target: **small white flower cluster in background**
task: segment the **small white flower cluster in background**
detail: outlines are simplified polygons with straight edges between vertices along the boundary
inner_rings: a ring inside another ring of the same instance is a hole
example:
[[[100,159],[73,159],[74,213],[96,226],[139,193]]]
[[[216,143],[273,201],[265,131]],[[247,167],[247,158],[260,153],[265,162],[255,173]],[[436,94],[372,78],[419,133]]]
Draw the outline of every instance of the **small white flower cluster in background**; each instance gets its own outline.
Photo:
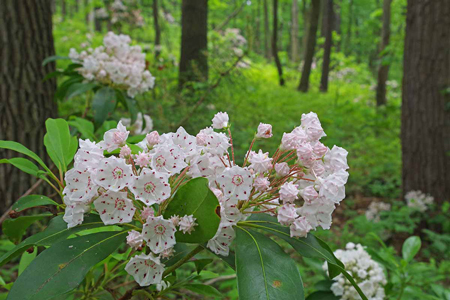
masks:
[[[127,241],[130,246],[143,252],[131,259],[125,268],[140,285],[162,284],[164,267],[160,259],[172,256],[176,230],[185,234],[191,234],[197,224],[194,216],[173,216],[167,219],[163,218],[164,209],[180,185],[193,178],[203,177],[208,180],[210,188],[220,203],[220,224],[215,236],[207,242],[207,247],[216,254],[228,256],[230,245],[235,237],[234,225],[254,213],[265,213],[277,217],[280,224],[290,227],[291,236],[302,237],[318,227],[330,229],[334,209],[345,197],[345,186],[348,176],[347,151],[335,145],[331,150],[319,141],[325,134],[316,113],[302,114],[301,124],[291,132],[284,134],[280,145],[272,156],[260,149],[256,151],[252,150],[256,140],[271,138],[273,134],[271,124],[260,123],[241,167],[236,163],[228,113],[219,112],[212,118],[212,127],[203,128],[196,136],[188,134],[182,126],[177,131],[160,135],[155,131],[148,133],[138,145],[142,150],[133,154],[126,141],[130,132],[122,123],[105,133],[102,141],[97,144],[88,140],[80,140],[80,147],[74,158],[74,168],[67,172],[65,178],[64,201],[66,205],[64,220],[72,227],[83,223],[84,213],[94,208],[106,225],[138,222],[142,224],[142,230],[130,231]],[[105,156],[103,151],[110,152],[120,148],[119,154]]]
[[[120,120],[124,126],[126,126],[128,130],[129,129],[131,134],[134,135],[140,135],[149,133],[153,128],[153,121],[149,115],[143,114],[139,112],[137,116],[136,120],[134,124],[131,124],[131,119],[129,118],[121,118]],[[143,127],[144,125],[144,120],[145,122],[145,127]]]
[[[379,222],[380,220],[380,213],[383,211],[390,211],[391,209],[391,204],[383,202],[372,201],[369,206],[365,213],[366,218],[374,222]]]
[[[421,212],[425,212],[434,201],[433,197],[420,191],[410,191],[405,195],[405,199],[407,203],[408,207],[414,208],[420,211]]]
[[[346,246],[346,250],[338,250],[334,252],[335,255],[345,266],[346,271],[350,273],[358,285],[369,300],[383,300],[385,297],[384,285],[386,285],[387,281],[383,270],[378,263],[373,260],[360,244],[348,243]],[[350,282],[345,278],[343,274],[339,274],[334,280],[335,281],[331,286],[332,292],[342,300],[360,300],[361,298]],[[323,266],[324,271],[328,271],[328,266],[325,262]]]
[[[70,49],[69,57],[73,62],[83,64],[77,70],[87,81],[97,81],[103,84],[109,85],[126,90],[129,97],[134,97],[138,94],[143,93],[154,87],[155,78],[152,75],[146,68],[145,52],[144,54],[140,46],[130,46],[131,40],[129,36],[125,35],[117,35],[110,31],[104,38],[103,45],[94,49],[90,48],[79,53],[73,48]]]

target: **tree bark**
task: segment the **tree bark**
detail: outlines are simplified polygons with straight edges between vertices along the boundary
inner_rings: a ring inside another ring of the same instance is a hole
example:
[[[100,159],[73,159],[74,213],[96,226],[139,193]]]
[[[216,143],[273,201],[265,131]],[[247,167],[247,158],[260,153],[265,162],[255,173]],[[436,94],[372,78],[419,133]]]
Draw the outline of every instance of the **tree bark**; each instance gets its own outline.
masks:
[[[305,1],[302,1],[302,5],[303,25],[303,32],[301,50],[302,55],[301,57],[303,61],[305,59],[306,51],[308,26],[309,26],[309,11],[307,5],[307,0],[303,0]]]
[[[159,17],[158,0],[153,0],[153,19],[154,23],[155,39],[155,58],[158,58],[159,54],[160,56],[161,48],[161,30],[159,24],[158,15]]]
[[[181,52],[179,68],[179,87],[183,86],[187,81],[207,81],[208,77],[208,67],[206,51],[207,51],[207,24],[208,2],[207,0],[198,0],[194,1],[190,0],[182,0],[182,27],[181,48]]]
[[[298,37],[299,27],[299,21],[298,17],[299,12],[298,5],[298,0],[293,0],[292,2],[291,21],[292,19],[291,30],[291,59],[293,63],[298,62],[299,57],[298,53],[299,45]]]
[[[67,13],[66,1],[65,0],[61,0],[61,10],[62,20],[64,21],[66,17]]]
[[[273,0],[273,23],[272,44],[272,50],[279,77],[279,82],[280,86],[284,86],[285,82],[283,76],[283,72],[281,63],[278,54],[277,42],[278,32],[278,0]]]
[[[255,47],[256,53],[261,53],[261,10],[261,0],[258,0],[257,4],[256,13],[256,18],[255,23],[256,27],[255,32]]]
[[[388,78],[389,64],[383,63],[383,59],[386,55],[384,52],[387,46],[389,45],[390,35],[391,4],[392,0],[383,0],[383,17],[382,36],[380,50],[380,63],[378,71],[378,82],[376,92],[376,100],[377,106],[386,105],[386,82]]]
[[[265,55],[267,59],[270,59],[272,55],[271,53],[270,40],[270,36],[269,17],[269,13],[268,0],[263,0],[264,2],[264,33],[265,51]]]
[[[327,92],[328,88],[329,71],[330,67],[330,62],[332,43],[333,17],[334,17],[333,6],[333,0],[324,0],[324,15],[323,17],[325,21],[324,23],[324,32],[325,36],[324,51],[322,67],[321,81],[320,86],[320,91]]]
[[[309,87],[309,80],[314,54],[316,43],[316,38],[318,26],[320,10],[320,0],[312,0],[312,5],[311,9],[310,22],[308,33],[307,43],[306,47],[304,63],[300,82],[298,88],[299,91],[303,92],[307,92]]]
[[[450,86],[450,0],[409,0],[407,6],[406,31],[404,49],[404,71],[402,93],[402,128],[403,193],[413,190],[419,190],[432,195],[437,203],[441,204],[450,199],[450,111],[449,107],[450,97],[448,90]]]
[[[350,54],[351,50],[350,48],[352,35],[353,15],[353,4],[354,4],[353,0],[349,0],[348,22],[347,27],[346,38],[345,49],[345,54],[348,55]]]
[[[0,140],[12,140],[21,143],[37,154],[49,165],[49,160],[46,155],[43,139],[45,132],[45,119],[56,116],[56,104],[54,100],[54,94],[56,87],[55,78],[43,82],[44,76],[49,73],[55,71],[55,62],[50,63],[43,67],[42,62],[45,58],[55,54],[52,31],[51,0],[29,0],[25,1],[9,0],[3,0],[0,6],[0,53],[2,60],[0,67]],[[0,215],[26,191],[37,179],[8,164],[0,164]],[[8,158],[20,156],[16,152],[0,149],[0,158]]]

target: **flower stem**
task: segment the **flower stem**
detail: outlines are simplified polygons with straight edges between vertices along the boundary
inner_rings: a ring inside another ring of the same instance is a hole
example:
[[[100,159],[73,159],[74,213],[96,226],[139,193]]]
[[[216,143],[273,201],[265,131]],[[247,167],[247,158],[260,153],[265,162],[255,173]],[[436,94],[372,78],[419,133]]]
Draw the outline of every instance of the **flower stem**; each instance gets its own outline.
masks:
[[[167,269],[164,272],[162,277],[164,278],[166,276],[171,273],[182,265],[188,261],[193,257],[204,249],[201,245],[199,245],[189,253],[182,259],[178,261],[178,262]]]

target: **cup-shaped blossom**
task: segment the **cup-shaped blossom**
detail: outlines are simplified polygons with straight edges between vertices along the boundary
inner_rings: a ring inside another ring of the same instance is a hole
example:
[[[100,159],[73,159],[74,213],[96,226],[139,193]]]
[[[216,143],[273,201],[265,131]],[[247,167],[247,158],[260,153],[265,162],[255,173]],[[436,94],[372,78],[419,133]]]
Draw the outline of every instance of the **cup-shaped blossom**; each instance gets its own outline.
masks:
[[[190,161],[198,152],[198,146],[195,137],[187,133],[185,129],[183,127],[179,127],[175,133],[172,133],[171,138],[173,143],[179,146],[181,149],[185,154],[187,161]]]
[[[111,156],[111,157],[102,159],[99,164],[99,166],[93,177],[95,182],[100,186],[108,190],[116,192],[124,188],[129,186],[133,179],[132,167],[126,163],[124,159],[118,158]]]
[[[177,174],[188,165],[184,162],[185,154],[178,145],[173,144],[171,145],[166,145],[158,147],[152,157],[151,165],[152,169],[162,173],[171,174]]]
[[[87,139],[85,140],[79,139],[79,148],[77,152],[74,157],[74,167],[80,169],[95,169],[98,165],[100,161],[104,158],[103,151],[98,144]]]
[[[220,203],[220,210],[221,218],[224,219],[228,220],[232,222],[237,222],[242,218],[242,214],[238,208],[237,206],[238,202],[238,200],[237,199],[229,198],[230,199],[225,199],[221,202]]]
[[[227,127],[228,126],[229,118],[228,114],[223,112],[220,112],[216,114],[212,120],[212,124],[213,128],[218,129],[222,129]]]
[[[147,218],[146,222],[143,227],[142,232],[143,237],[152,252],[158,254],[162,252],[166,249],[173,247],[176,243],[175,237],[174,235],[177,230],[174,225],[170,220],[166,220],[161,216],[156,217],[151,217]]]
[[[78,225],[83,223],[84,217],[84,213],[90,210],[90,206],[82,202],[74,201],[70,200],[67,196],[63,198],[66,205],[65,213],[63,217],[63,220],[68,224],[68,228],[71,228]]]
[[[311,112],[307,114],[302,114],[301,123],[301,127],[304,128],[306,133],[310,139],[311,140],[319,140],[321,137],[326,136],[316,113]]]
[[[272,131],[272,125],[263,123],[260,123],[258,127],[256,137],[259,138],[269,138],[273,136]]]
[[[160,283],[162,279],[162,275],[164,271],[164,264],[161,263],[159,257],[155,256],[155,255],[151,253],[147,255],[145,254],[135,255],[126,265],[125,269],[129,274],[133,276],[136,282],[141,286],[148,286],[152,284],[156,284]]]
[[[225,197],[229,198],[234,197],[239,200],[246,200],[249,198],[252,187],[253,181],[251,173],[247,168],[242,168],[238,166],[233,166],[232,168],[228,168],[221,174],[223,175],[218,176],[216,180],[220,186],[223,192]]]
[[[302,216],[306,217],[310,225],[314,228],[320,226],[324,229],[328,229],[331,227],[332,219],[331,215],[335,208],[335,204],[320,197],[311,203],[305,202],[301,208],[297,209],[297,213]]]
[[[296,209],[294,204],[285,204],[279,208],[277,212],[277,214],[278,222],[282,225],[288,226],[292,224],[298,216],[296,212]]]
[[[208,241],[207,246],[213,252],[218,255],[227,256],[229,255],[229,247],[235,237],[235,232],[233,228],[234,223],[227,220],[222,219],[222,221],[220,222],[218,230],[215,235],[212,239]]]
[[[334,147],[325,155],[324,160],[326,165],[330,167],[333,171],[343,170],[347,170],[349,167],[347,163],[347,158],[348,152],[344,149],[340,147],[336,146],[332,146]]]
[[[216,155],[222,155],[227,152],[228,148],[230,147],[229,138],[223,133],[214,132],[212,128],[207,128],[200,131],[199,135],[197,135],[197,144],[204,141],[203,148],[204,152],[210,153]]]
[[[109,152],[110,152],[124,145],[129,134],[129,130],[128,132],[120,120],[116,128],[106,131],[104,135],[104,140],[100,143],[101,147]]]
[[[272,168],[272,158],[269,158],[268,152],[264,153],[263,153],[261,149],[257,153],[252,151],[249,156],[249,162],[252,164],[248,167],[256,172],[261,174],[266,172]]]
[[[127,198],[127,192],[113,192],[109,191],[104,193],[98,198],[94,202],[95,209],[99,212],[100,217],[105,225],[128,223],[131,222],[133,217],[136,210],[131,200]]]
[[[320,183],[319,195],[335,203],[339,203],[341,201],[345,198],[345,183],[347,182],[348,174],[345,170],[341,170],[337,172],[332,174],[331,174],[325,178],[318,178],[318,182]]]
[[[306,237],[308,232],[312,230],[313,229],[305,217],[300,217],[296,219],[295,220],[290,227],[290,233],[291,237]]]
[[[280,200],[282,200],[284,204],[288,203],[292,203],[297,199],[298,199],[299,190],[298,189],[298,185],[295,184],[291,182],[285,182],[280,188],[279,194],[280,196]]]
[[[95,184],[91,178],[91,172],[85,169],[74,168],[66,172],[65,178],[66,185],[62,193],[67,196],[70,200],[77,201],[85,202],[90,201],[93,197],[97,195],[98,185]]]

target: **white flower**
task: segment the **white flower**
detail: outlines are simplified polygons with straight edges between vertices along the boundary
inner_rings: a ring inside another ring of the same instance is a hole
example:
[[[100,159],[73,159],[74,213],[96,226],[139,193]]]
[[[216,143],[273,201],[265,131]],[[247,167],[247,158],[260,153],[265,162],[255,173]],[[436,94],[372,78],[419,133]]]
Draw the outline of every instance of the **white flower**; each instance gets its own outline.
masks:
[[[132,230],[128,232],[127,240],[127,244],[131,247],[135,249],[137,249],[142,246],[143,240],[143,238],[140,232],[133,230]]]
[[[284,133],[282,139],[281,144],[281,148],[284,150],[293,150],[297,148],[299,141],[297,136],[293,133]]]
[[[348,152],[344,149],[340,147],[336,146],[334,146],[324,157],[324,161],[326,165],[327,165],[335,172],[341,170],[347,170],[349,167],[347,163],[347,158]]]
[[[314,154],[318,157],[323,157],[329,150],[329,148],[325,146],[325,145],[320,142],[318,142],[314,145],[313,150]]]
[[[320,196],[319,195],[315,189],[314,186],[308,186],[301,190],[300,193],[302,197],[306,202],[311,203],[316,199]]]
[[[68,225],[68,229],[78,225],[82,224],[84,217],[84,213],[88,211],[89,211],[90,207],[84,203],[82,202],[78,202],[68,199],[68,197],[64,197],[64,203],[66,204],[65,213],[63,219]]]
[[[259,138],[269,138],[273,136],[272,131],[272,125],[268,124],[260,123],[258,127],[256,137]]]
[[[230,221],[234,223],[239,221],[242,217],[242,214],[237,207],[238,201],[235,199],[225,199],[220,202],[220,210],[221,218]]]
[[[277,175],[282,177],[286,176],[290,173],[290,169],[289,165],[285,162],[281,162],[283,163],[276,163],[275,166],[275,170],[277,174]]]
[[[195,155],[197,154],[198,150],[198,148],[195,137],[187,133],[185,129],[183,127],[179,127],[177,131],[176,132],[172,134],[172,139],[173,143],[177,145],[182,149],[185,154],[188,161]]]
[[[174,224],[169,220],[164,220],[162,216],[157,217],[149,217],[143,227],[142,232],[144,239],[152,252],[158,254],[162,252],[166,249],[173,247],[176,243],[174,235],[176,231]]]
[[[406,203],[407,201],[407,206],[418,210],[421,212],[425,212],[434,201],[433,197],[429,195],[427,195],[420,191],[410,191],[405,195]]]
[[[99,165],[100,160],[104,158],[103,152],[97,143],[96,144],[87,139],[85,140],[79,139],[79,148],[77,152],[74,157],[74,167],[80,169],[94,169]]]
[[[99,143],[103,149],[108,150],[106,151],[110,152],[124,145],[129,134],[129,130],[128,132],[120,120],[116,128],[112,129],[105,132],[103,141]]]
[[[136,120],[134,124],[131,124],[131,119],[129,118],[121,118],[121,122],[122,122],[124,126],[129,127],[132,135],[140,135],[145,134],[149,132],[153,129],[153,121],[149,115],[144,115],[140,112],[136,115]],[[145,119],[145,126],[143,129],[144,121]]]
[[[133,257],[126,265],[125,269],[129,274],[133,276],[136,282],[141,286],[148,286],[152,284],[156,284],[160,283],[162,279],[162,275],[164,271],[164,264],[161,263],[159,258],[154,255],[150,253],[149,255],[141,254]]]
[[[139,176],[136,176],[130,188],[131,192],[135,195],[135,199],[141,201],[147,205],[151,205],[155,203],[159,204],[163,201],[170,197],[171,189],[169,183],[169,174],[159,173],[151,170],[147,168],[144,168]]]
[[[133,205],[133,202],[127,198],[127,192],[107,192],[98,197],[94,202],[95,209],[99,212],[100,217],[105,225],[128,223],[132,221],[136,209]]]
[[[128,186],[133,179],[132,167],[126,163],[124,159],[117,158],[113,156],[102,159],[99,164],[97,171],[94,175],[94,179],[95,183],[104,188],[108,190],[116,192]]]
[[[285,204],[279,208],[277,212],[278,222],[282,225],[288,226],[292,224],[298,216],[296,212],[295,205],[293,204]]]
[[[310,143],[303,143],[298,145],[297,146],[297,155],[299,159],[303,162],[303,161],[307,161],[312,158],[313,153],[313,149]]]
[[[171,145],[163,145],[157,148],[155,152],[152,157],[151,165],[152,169],[162,173],[166,173],[171,175],[180,173],[179,172],[187,166],[184,160],[185,159],[185,155],[178,145],[173,144]]]
[[[229,138],[223,133],[218,133],[213,131],[212,128],[206,128],[201,131],[197,137],[197,144],[204,141],[203,148],[204,151],[215,155],[222,155],[227,152],[228,148],[230,147]],[[200,139],[199,137],[200,134]]]
[[[178,224],[179,226],[179,230],[186,234],[186,233],[191,234],[191,232],[195,230],[194,227],[198,224],[196,223],[195,222],[196,218],[193,217],[193,215],[184,215],[180,220]]]
[[[290,233],[291,237],[297,236],[298,237],[306,237],[308,232],[312,230],[313,229],[305,217],[300,217],[296,219],[295,220],[290,227]]]
[[[223,175],[218,176],[216,180],[223,192],[225,197],[234,197],[239,200],[246,200],[249,198],[252,187],[252,177],[250,171],[246,168],[242,168],[238,166],[233,166],[232,168],[228,168],[221,174]]]
[[[67,196],[70,200],[77,201],[85,202],[90,201],[93,197],[97,195],[98,185],[95,184],[91,178],[91,173],[86,169],[84,170],[80,169],[74,168],[65,173],[65,179],[66,185],[62,193]]]
[[[319,198],[310,204],[306,201],[301,208],[297,209],[298,214],[305,217],[314,229],[320,225],[323,229],[329,229],[331,226],[332,219],[331,215],[335,208],[334,204],[324,199]]]
[[[255,179],[254,186],[257,191],[263,192],[269,189],[270,185],[270,181],[265,177],[261,176],[259,176]]]
[[[208,241],[207,246],[213,252],[218,255],[225,256],[229,256],[229,247],[235,237],[235,233],[232,226],[235,225],[231,222],[223,219],[219,225],[218,231],[217,231],[215,236],[210,240]]]
[[[305,131],[308,136],[311,140],[318,140],[322,137],[326,135],[323,130],[320,122],[316,113],[311,112],[307,114],[302,114],[301,122],[301,126]]]
[[[261,174],[267,172],[272,166],[272,158],[269,158],[268,152],[264,153],[260,149],[258,153],[252,151],[249,156],[249,162],[252,164],[248,167],[254,170],[254,171]]]
[[[291,182],[285,182],[281,187],[279,192],[280,196],[280,200],[282,200],[284,204],[289,203],[293,203],[298,197],[299,190],[298,189],[298,185],[294,184]]]
[[[229,119],[228,114],[223,112],[220,112],[216,114],[212,120],[212,124],[213,128],[218,129],[222,129],[227,127],[228,125]]]
[[[339,203],[341,201],[345,198],[345,183],[347,182],[348,174],[345,170],[341,170],[337,172],[330,175],[325,178],[318,178],[318,182],[320,183],[319,194],[321,197],[325,197],[326,199],[335,203]]]

